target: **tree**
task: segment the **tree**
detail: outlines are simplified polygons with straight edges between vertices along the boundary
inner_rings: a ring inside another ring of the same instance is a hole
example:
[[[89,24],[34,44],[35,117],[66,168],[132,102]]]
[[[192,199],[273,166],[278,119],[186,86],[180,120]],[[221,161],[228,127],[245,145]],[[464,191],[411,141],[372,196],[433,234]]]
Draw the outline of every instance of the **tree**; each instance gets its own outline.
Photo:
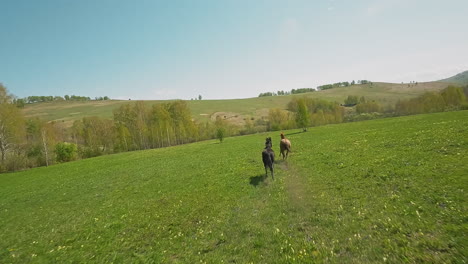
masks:
[[[20,143],[24,141],[25,133],[25,123],[23,115],[21,111],[14,105],[9,103],[0,103],[0,142],[1,162],[5,163],[8,153],[17,148]],[[0,97],[0,101],[6,102],[7,99]]]
[[[23,115],[16,105],[11,104],[13,96],[9,94],[5,86],[0,83],[0,142],[1,162],[4,166],[6,161],[9,153],[16,150],[19,154],[19,148],[20,144],[25,141],[25,123]]]
[[[130,135],[125,145],[128,147],[128,150],[144,149],[148,148],[148,130],[147,123],[149,123],[149,117],[148,119],[149,112],[142,101],[139,101],[134,104],[129,104],[123,105],[114,111],[114,121],[117,127],[122,131],[122,126],[126,128]]]
[[[216,138],[222,143],[226,135],[226,127],[227,125],[225,120],[224,120],[219,116],[218,115],[215,122],[216,132]]]
[[[98,117],[84,117],[80,126],[82,130],[79,134],[80,134],[83,140],[83,143],[86,148],[84,155],[86,157],[91,157],[100,155],[104,153],[111,153],[113,145],[114,139],[114,122],[111,120]],[[76,125],[78,126],[78,122]]]
[[[0,84],[0,104],[9,103],[12,101],[12,95],[9,94],[7,89],[1,82]]]
[[[196,127],[192,119],[191,113],[189,108],[186,102],[181,100],[177,100],[168,104],[168,110],[171,115],[172,120],[175,131],[176,139],[177,139],[176,144],[181,144],[195,141],[197,137],[197,132]]]
[[[258,97],[263,97],[274,96],[275,94],[271,92],[267,92],[265,93],[260,93]]]
[[[274,108],[269,110],[268,121],[269,121],[268,126],[268,130],[272,130],[275,131],[289,128],[290,120],[288,112],[284,110],[276,108]]]
[[[445,89],[441,92],[441,94],[447,106],[452,107],[458,107],[462,105],[462,104],[466,102],[466,97],[464,93],[462,88],[450,85]]]
[[[45,155],[45,160],[46,166],[47,166],[56,159],[53,158],[53,147],[55,144],[57,140],[56,135],[57,135],[54,123],[43,123],[41,124],[40,133],[40,137],[42,144],[42,148],[43,152]]]
[[[305,100],[305,99],[302,98],[297,100],[297,105],[296,120],[296,124],[301,128],[302,128],[304,132],[306,131],[310,124],[310,114],[307,107]]]
[[[220,142],[221,144],[223,141],[225,136],[226,130],[224,127],[218,127],[216,130],[216,137]]]
[[[19,99],[14,99],[13,102],[18,108],[24,108],[25,106],[25,99],[17,98]]]
[[[202,100],[202,96],[200,94],[198,97],[198,100]]]
[[[327,119],[326,121],[325,116],[323,110],[319,109],[315,114],[314,112],[311,116],[311,122],[313,126],[318,126],[323,125],[327,123]]]
[[[44,127],[44,122],[37,118],[33,118],[26,121],[26,135],[27,141],[28,147],[27,145],[28,150],[27,155],[29,159],[33,166],[39,166],[46,165],[46,161],[45,157],[41,132],[43,125]]]
[[[172,119],[166,104],[155,104],[152,108],[150,116],[150,126],[152,137],[152,142],[155,147],[156,141],[158,147],[170,146],[174,140],[175,137],[174,132]]]

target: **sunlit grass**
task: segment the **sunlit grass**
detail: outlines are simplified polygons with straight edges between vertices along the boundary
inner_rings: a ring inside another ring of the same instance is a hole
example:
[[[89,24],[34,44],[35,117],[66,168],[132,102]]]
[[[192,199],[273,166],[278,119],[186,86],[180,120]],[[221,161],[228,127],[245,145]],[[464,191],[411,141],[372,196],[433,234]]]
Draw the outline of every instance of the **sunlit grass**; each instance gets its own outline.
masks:
[[[286,135],[292,142],[292,153],[287,162],[277,161],[275,179],[265,178],[261,155],[265,137],[273,136],[274,150],[279,154],[279,133],[260,134],[226,139],[223,143],[209,141],[168,148],[111,155],[21,172],[0,175],[0,263],[52,262],[183,263],[208,262],[261,263],[322,262],[343,263],[390,262],[466,262],[468,222],[466,187],[468,183],[468,111],[460,111],[318,127],[303,133],[287,130]]]

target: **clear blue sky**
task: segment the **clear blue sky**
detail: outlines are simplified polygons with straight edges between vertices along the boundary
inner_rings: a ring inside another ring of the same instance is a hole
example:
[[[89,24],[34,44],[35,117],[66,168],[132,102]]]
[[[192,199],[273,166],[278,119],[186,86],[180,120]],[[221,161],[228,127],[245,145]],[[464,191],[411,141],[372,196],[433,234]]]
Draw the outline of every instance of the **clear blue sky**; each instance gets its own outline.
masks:
[[[363,79],[392,82],[429,81],[447,77],[468,69],[468,1],[464,0],[320,0],[297,1],[291,0],[186,0],[163,1],[149,0],[0,0],[0,80],[11,92],[19,97],[31,95],[62,95],[107,96],[118,99],[189,99],[200,94],[206,99],[238,98],[255,97],[261,92],[310,87],[333,82]]]

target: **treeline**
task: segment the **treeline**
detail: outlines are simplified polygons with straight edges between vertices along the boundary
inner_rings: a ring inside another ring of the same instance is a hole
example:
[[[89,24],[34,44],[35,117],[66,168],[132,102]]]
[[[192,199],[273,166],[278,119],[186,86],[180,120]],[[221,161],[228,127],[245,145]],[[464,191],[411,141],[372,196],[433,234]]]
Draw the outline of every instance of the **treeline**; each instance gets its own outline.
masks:
[[[351,95],[346,98],[344,102],[344,106],[349,107],[355,106],[355,113],[350,114],[345,117],[345,121],[358,121],[377,118],[407,115],[438,112],[460,110],[468,109],[468,86],[463,88],[454,86],[448,86],[448,87],[438,92],[427,92],[417,97],[406,100],[400,100],[393,106],[384,107],[374,100],[369,100],[364,97],[352,96]]]
[[[274,96],[278,96],[294,94],[298,94],[312,92],[317,91],[313,88],[300,88],[296,89],[292,89],[291,91],[286,91],[280,90],[282,91],[272,92],[260,93],[258,97]]]
[[[313,88],[299,88],[297,89],[293,89],[291,90],[291,94],[298,94],[311,92],[315,92],[316,90]]]
[[[274,96],[278,96],[289,95],[292,93],[290,92],[281,90],[281,91],[274,92],[270,92],[260,93],[258,97],[263,97]]]
[[[323,85],[317,87],[317,90],[325,90],[340,87],[346,87],[351,86],[356,84],[356,82],[354,80],[350,82],[344,81],[346,82],[339,82],[331,84],[327,84]],[[371,84],[373,83],[367,80],[359,80],[358,79],[357,84]]]
[[[192,120],[191,113],[185,101],[176,101],[169,103],[147,106],[143,101],[138,101],[133,104],[129,104],[123,105],[114,111],[112,120],[98,117],[86,117],[81,120],[76,120],[70,130],[72,140],[78,147],[80,156],[84,158],[119,152],[165,147],[192,142],[199,140],[213,137],[214,125],[210,134],[204,133],[207,126],[198,124]]]
[[[181,100],[148,106],[144,102],[140,101],[122,106],[114,111],[112,120],[98,117],[88,117],[75,121],[71,127],[66,127],[63,122],[46,122],[37,118],[26,119],[19,108],[12,101],[5,89],[2,98],[2,86],[0,86],[0,149],[1,155],[0,172],[13,171],[40,166],[44,166],[79,159],[120,152],[171,146],[219,137],[223,138],[240,132],[223,120],[216,120],[216,122],[198,123],[194,121],[186,102]]]
[[[468,110],[468,86],[462,88],[453,86],[449,86],[440,92],[428,92],[418,97],[407,100],[400,100],[393,106],[383,106],[376,101],[368,99],[363,96],[360,97],[351,95],[346,98],[343,105],[318,99],[308,98],[295,98],[290,101],[286,110],[276,108],[270,109],[268,119],[267,130],[282,130],[298,128],[305,130],[309,127],[337,123],[358,121],[386,117],[457,110]],[[346,113],[344,106],[353,107],[355,111]]]
[[[276,96],[305,93],[312,92],[319,90],[325,90],[340,87],[345,87],[349,86],[354,85],[357,83],[353,80],[352,82],[339,82],[331,84],[327,84],[319,86],[318,85],[316,89],[314,88],[304,88],[292,89],[292,90],[288,92],[283,91],[271,92],[260,93],[258,97],[275,96]],[[367,80],[358,80],[357,84],[372,84],[373,83]]]
[[[468,94],[468,86],[464,88],[454,86],[450,85],[445,89],[439,92],[428,92],[418,97],[411,99],[398,101],[395,106],[395,115],[410,115],[415,114],[428,113],[466,109],[468,109],[468,104],[467,100]]]
[[[59,96],[29,96],[25,98],[15,98],[13,99],[13,103],[17,105],[19,107],[24,107],[25,104],[29,104],[41,102],[45,102],[64,101],[89,101],[93,100],[89,97],[84,96],[68,95],[63,96],[65,97]],[[102,100],[109,100],[111,99],[107,96],[103,96],[105,97],[96,97],[93,99],[97,101]]]
[[[64,97],[60,96],[29,96],[25,98],[26,103],[48,102],[57,101],[90,101],[91,99],[90,97],[71,95],[72,96],[66,95]],[[108,98],[106,95],[106,100],[108,100]]]

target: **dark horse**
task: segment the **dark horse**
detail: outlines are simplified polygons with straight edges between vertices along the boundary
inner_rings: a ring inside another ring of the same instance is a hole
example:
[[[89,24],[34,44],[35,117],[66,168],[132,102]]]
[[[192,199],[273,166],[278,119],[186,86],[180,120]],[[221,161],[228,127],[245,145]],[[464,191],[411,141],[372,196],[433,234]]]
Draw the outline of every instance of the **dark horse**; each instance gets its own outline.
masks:
[[[272,141],[271,137],[268,138],[266,138],[265,147],[265,148],[262,152],[262,159],[264,164],[266,175],[267,178],[268,174],[268,168],[270,169],[273,180],[274,178],[274,170],[273,166],[274,162],[274,152],[272,149]]]

